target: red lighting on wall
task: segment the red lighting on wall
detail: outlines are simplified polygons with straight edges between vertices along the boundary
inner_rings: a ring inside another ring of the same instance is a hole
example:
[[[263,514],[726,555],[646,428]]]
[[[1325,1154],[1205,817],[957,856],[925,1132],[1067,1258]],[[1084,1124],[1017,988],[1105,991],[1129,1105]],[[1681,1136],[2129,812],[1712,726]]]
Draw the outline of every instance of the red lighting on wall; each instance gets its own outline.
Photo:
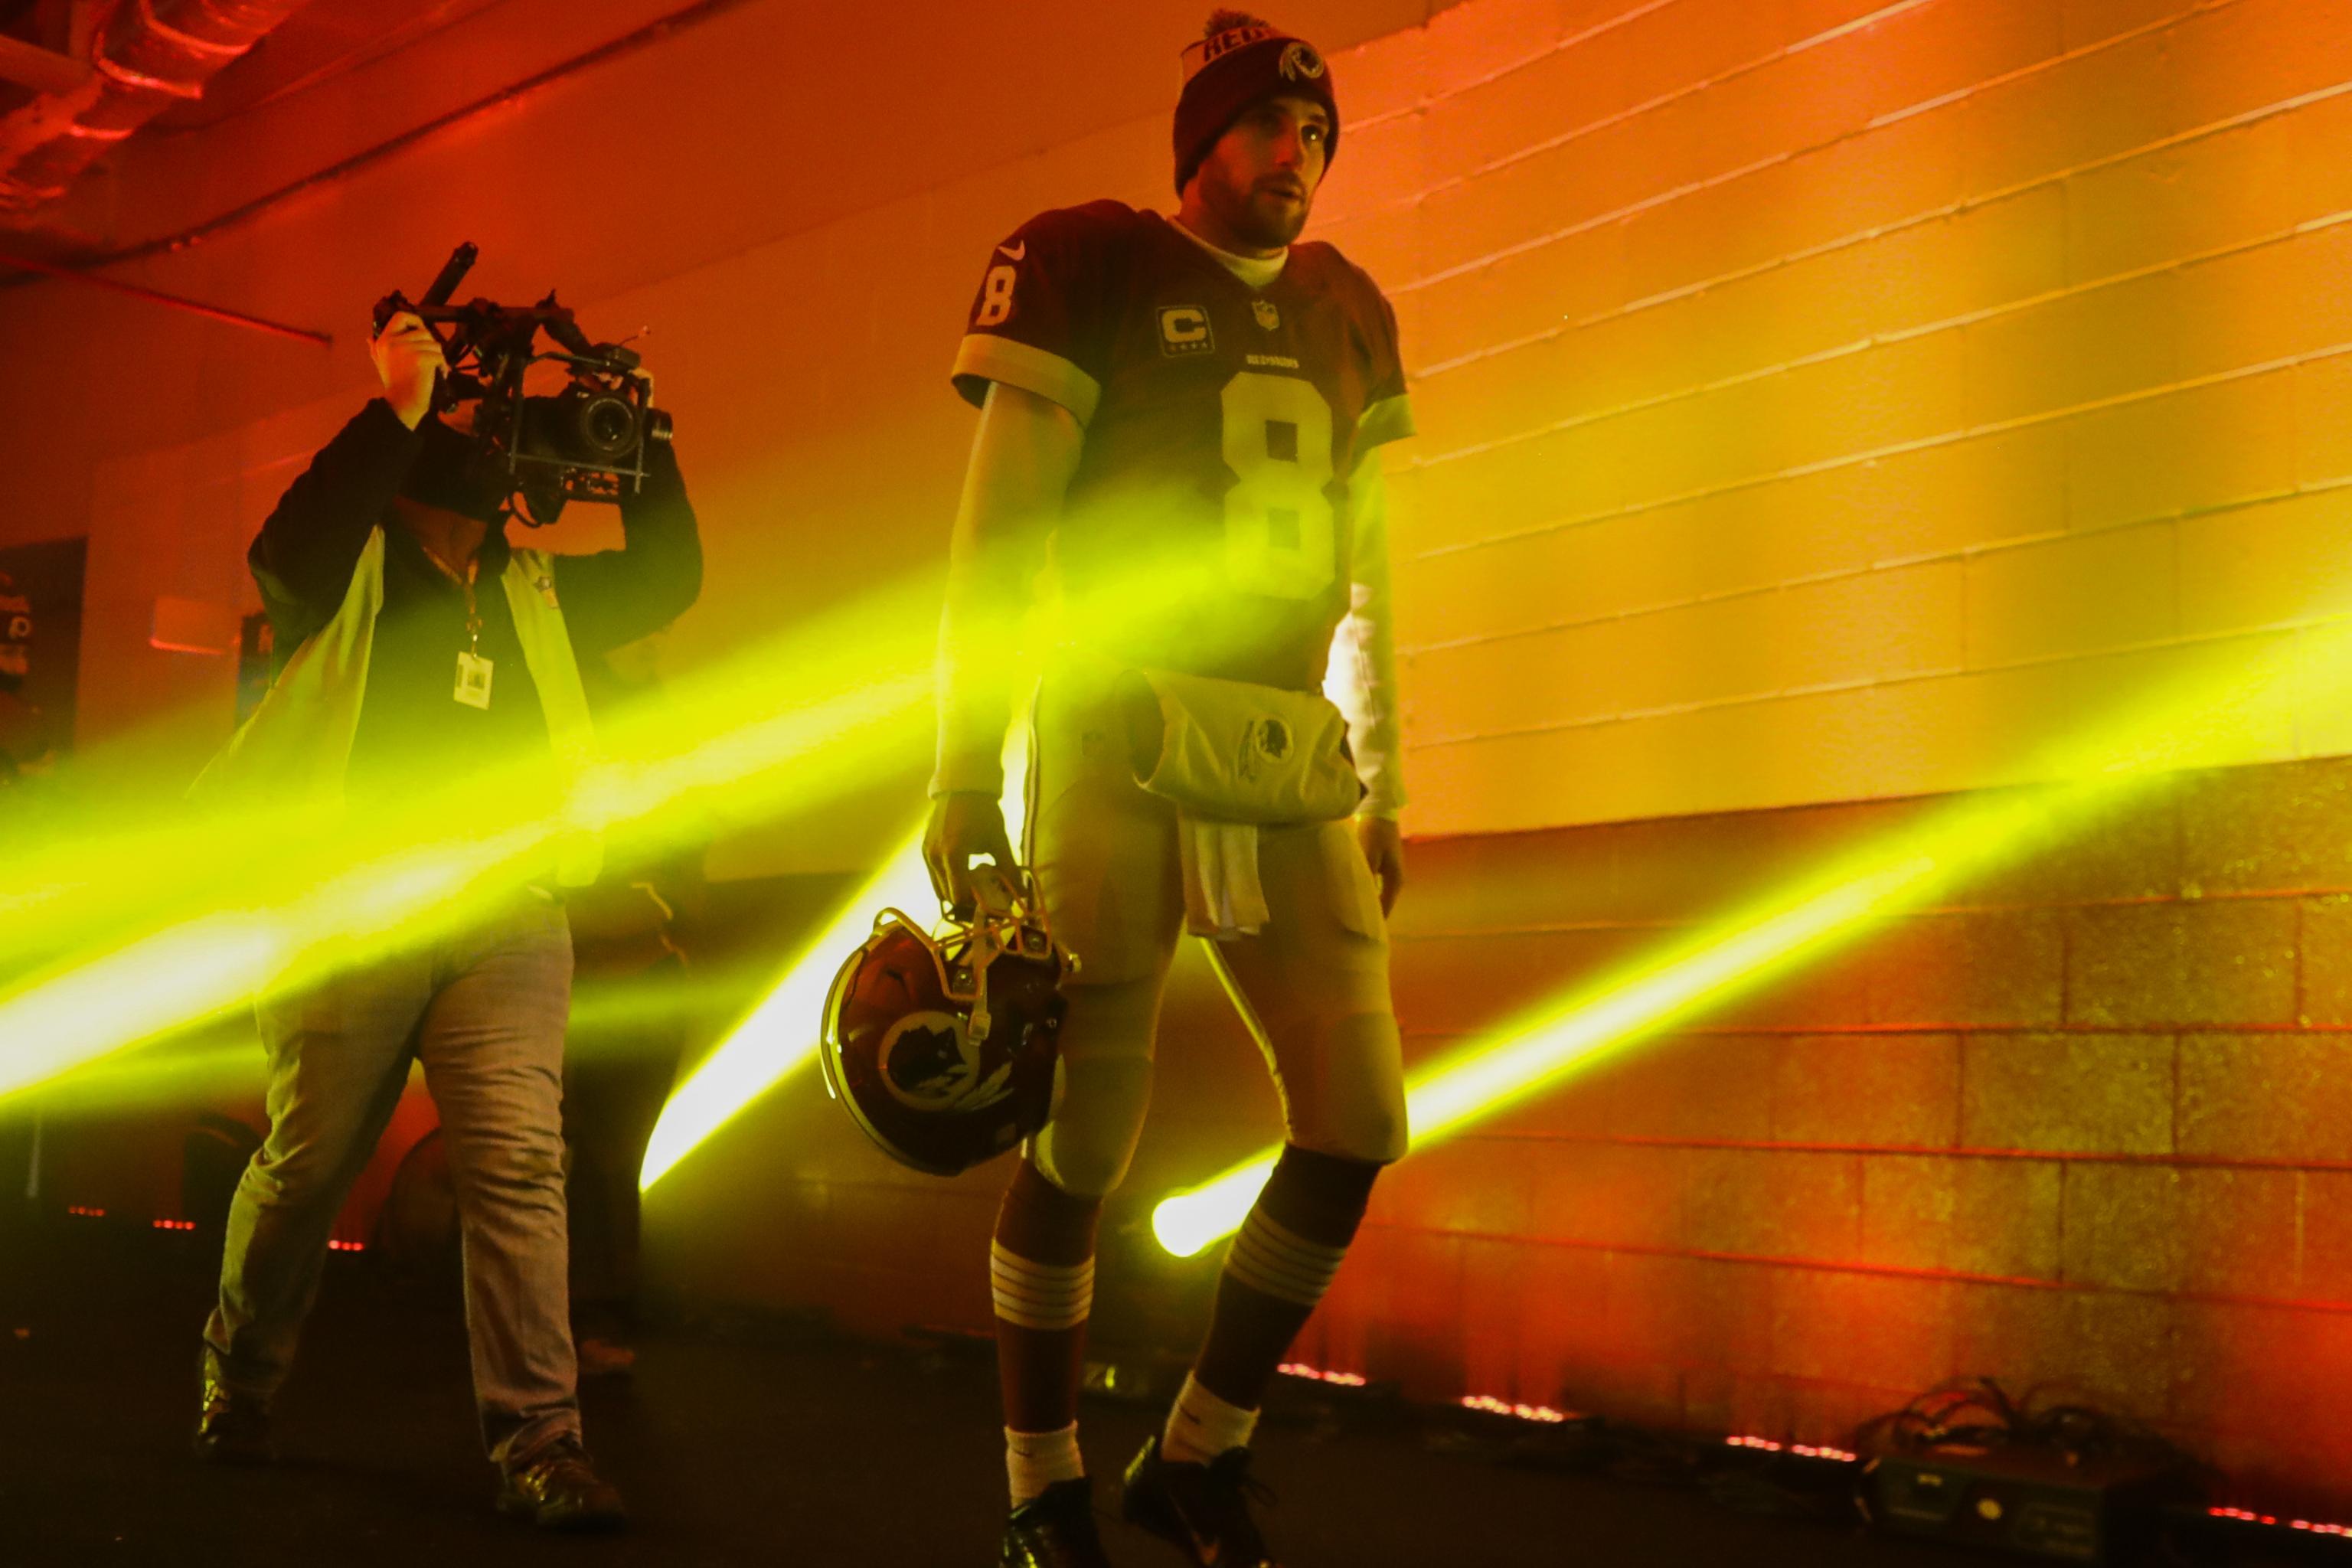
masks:
[[[2208,1510],[2210,1517],[2262,1525],[2274,1528],[2281,1527],[2313,1534],[2352,1538],[2352,1526],[2300,1520],[2282,1520],[2274,1516],[2258,1514],[2242,1509],[2215,1506]]]
[[[165,1231],[184,1232],[193,1232],[197,1228],[194,1221],[157,1218],[152,1223],[153,1228]]]
[[[1463,1407],[1483,1413],[1507,1416],[1521,1420],[1543,1424],[1562,1424],[1571,1419],[1570,1415],[1549,1406],[1530,1405],[1504,1401],[1490,1394],[1464,1395],[1458,1402]]]
[[[1485,1394],[1464,1395],[1457,1401],[1462,1407],[1484,1414],[1496,1415],[1528,1422],[1548,1425],[1564,1424],[1575,1418],[1570,1414],[1549,1406],[1512,1402]],[[1277,1369],[1283,1375],[1339,1387],[1365,1387],[1370,1380],[1360,1373],[1324,1370],[1304,1363],[1283,1363]]]
[[[1819,1447],[1799,1444],[1786,1444],[1752,1436],[1733,1436],[1725,1439],[1727,1446],[1777,1453],[1784,1452],[1800,1457],[1847,1463],[1858,1462],[1858,1456],[1852,1452],[1832,1447]]]
[[[331,1239],[328,1245],[331,1250],[335,1251],[357,1253],[365,1250],[365,1245],[360,1242],[337,1239]]]
[[[68,1205],[66,1210],[67,1215],[79,1217],[99,1218],[105,1217],[107,1212],[104,1208],[81,1205]]]

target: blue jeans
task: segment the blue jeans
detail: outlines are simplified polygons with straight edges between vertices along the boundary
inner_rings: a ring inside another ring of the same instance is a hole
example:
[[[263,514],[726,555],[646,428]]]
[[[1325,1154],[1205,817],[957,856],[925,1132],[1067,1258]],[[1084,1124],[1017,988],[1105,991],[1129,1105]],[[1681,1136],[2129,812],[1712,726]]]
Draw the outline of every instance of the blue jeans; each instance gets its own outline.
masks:
[[[561,1125],[562,1074],[572,965],[570,934],[562,905],[526,892],[458,933],[352,966],[314,988],[261,998],[256,1012],[268,1062],[269,1135],[243,1174],[230,1211],[218,1305],[205,1330],[207,1372],[229,1387],[267,1399],[283,1382],[318,1288],[333,1222],[403,1093],[412,1058],[420,1060],[440,1115],[459,1214],[474,1383],[485,1443],[502,1467],[579,1429],[575,1362],[568,1319],[567,1241]]]

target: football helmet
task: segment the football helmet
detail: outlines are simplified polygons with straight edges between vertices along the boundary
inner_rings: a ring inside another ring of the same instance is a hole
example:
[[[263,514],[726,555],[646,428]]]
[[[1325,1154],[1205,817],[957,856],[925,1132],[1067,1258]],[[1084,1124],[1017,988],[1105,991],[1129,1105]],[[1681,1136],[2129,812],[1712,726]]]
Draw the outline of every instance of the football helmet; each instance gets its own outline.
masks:
[[[915,1169],[949,1176],[994,1158],[1042,1127],[1050,1112],[1064,1004],[1058,987],[1076,962],[1053,941],[1031,883],[975,867],[976,908],[970,922],[946,919],[937,935],[895,908],[877,915],[873,934],[841,965],[828,995],[820,1058],[828,1090],[885,1153]]]

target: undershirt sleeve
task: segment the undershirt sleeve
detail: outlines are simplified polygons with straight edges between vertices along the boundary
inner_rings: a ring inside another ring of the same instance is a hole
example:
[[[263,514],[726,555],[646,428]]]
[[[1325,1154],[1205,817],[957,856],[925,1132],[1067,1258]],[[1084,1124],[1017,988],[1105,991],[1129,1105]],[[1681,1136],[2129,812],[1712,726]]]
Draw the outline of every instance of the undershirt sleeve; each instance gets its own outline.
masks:
[[[1402,763],[1401,701],[1395,663],[1388,532],[1388,496],[1377,446],[1364,449],[1349,484],[1354,510],[1355,545],[1349,611],[1335,637],[1325,689],[1349,720],[1350,748],[1367,793],[1359,814],[1395,819],[1406,802]]]

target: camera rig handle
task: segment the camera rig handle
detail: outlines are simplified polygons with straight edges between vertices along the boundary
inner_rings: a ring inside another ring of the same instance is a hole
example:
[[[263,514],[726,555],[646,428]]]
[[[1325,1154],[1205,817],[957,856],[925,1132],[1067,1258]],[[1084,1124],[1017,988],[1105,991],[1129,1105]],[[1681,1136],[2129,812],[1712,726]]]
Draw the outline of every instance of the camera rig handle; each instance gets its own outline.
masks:
[[[405,311],[417,314],[419,306],[429,308],[445,306],[478,257],[478,246],[469,241],[457,246],[419,300],[413,303],[397,289],[378,301],[373,310],[373,335],[380,335],[394,315]]]
[[[450,299],[477,259],[476,245],[458,245],[419,300],[394,290],[377,302],[373,315],[377,336],[397,313],[415,314],[441,346],[447,368],[438,376],[431,405],[436,415],[469,402],[478,405],[470,430],[479,458],[503,467],[518,509],[508,513],[533,525],[553,521],[568,500],[613,501],[643,484],[648,473],[647,447],[670,440],[670,416],[652,405],[653,384],[636,352],[621,344],[593,342],[551,290],[533,306],[508,306],[482,297],[457,306]],[[561,394],[526,394],[525,374],[540,363],[562,366],[570,383]],[[553,348],[534,346],[543,331]]]

